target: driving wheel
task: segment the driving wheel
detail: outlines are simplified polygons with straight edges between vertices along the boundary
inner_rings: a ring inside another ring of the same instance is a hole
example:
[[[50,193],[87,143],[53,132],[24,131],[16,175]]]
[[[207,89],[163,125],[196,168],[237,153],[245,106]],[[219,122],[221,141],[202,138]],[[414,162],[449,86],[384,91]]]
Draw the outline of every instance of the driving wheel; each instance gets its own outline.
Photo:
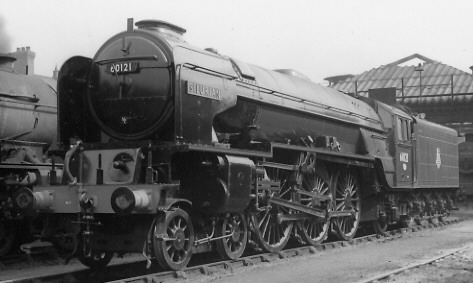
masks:
[[[333,218],[334,227],[337,237],[343,240],[350,240],[354,237],[359,225],[360,217],[360,189],[356,171],[344,168],[337,171],[333,177],[333,185],[335,198],[334,199],[334,211],[342,211],[346,212],[351,211],[354,215]]]

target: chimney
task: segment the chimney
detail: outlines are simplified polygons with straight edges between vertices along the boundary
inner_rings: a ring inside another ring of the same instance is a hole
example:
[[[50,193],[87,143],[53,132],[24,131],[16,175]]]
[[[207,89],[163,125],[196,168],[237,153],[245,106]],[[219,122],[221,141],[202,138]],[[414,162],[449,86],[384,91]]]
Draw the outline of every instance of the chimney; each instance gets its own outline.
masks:
[[[28,75],[34,75],[34,63],[35,53],[31,50],[29,46],[25,47],[17,48],[17,52],[11,53],[11,56],[15,57],[17,60],[14,65],[14,69],[16,73]]]
[[[57,80],[58,78],[58,69],[56,64],[54,71],[53,72],[53,79]]]
[[[472,72],[473,75],[473,66],[471,66],[469,67]]]
[[[11,56],[8,54],[0,54],[0,69],[1,71],[14,72],[13,62],[17,59],[16,58]]]

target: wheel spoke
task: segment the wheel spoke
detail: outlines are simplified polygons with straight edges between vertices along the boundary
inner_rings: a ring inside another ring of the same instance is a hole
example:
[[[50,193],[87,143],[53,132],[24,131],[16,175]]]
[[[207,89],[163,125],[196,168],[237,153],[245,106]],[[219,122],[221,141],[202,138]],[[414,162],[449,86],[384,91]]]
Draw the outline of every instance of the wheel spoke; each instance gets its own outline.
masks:
[[[262,230],[264,236],[268,230],[270,219],[270,217],[268,213],[265,216],[265,224],[263,229]]]
[[[264,221],[266,220],[269,213],[269,210],[265,210],[264,213],[263,217],[262,217],[260,222],[258,224],[259,228],[260,226],[260,229],[263,223],[263,221]]]
[[[267,240],[268,244],[270,244],[270,245],[274,243],[272,230],[274,229],[270,228],[264,238]]]
[[[279,196],[281,198],[287,198],[288,196],[289,195],[285,195],[291,191],[289,190],[285,190],[287,191],[283,191]]]

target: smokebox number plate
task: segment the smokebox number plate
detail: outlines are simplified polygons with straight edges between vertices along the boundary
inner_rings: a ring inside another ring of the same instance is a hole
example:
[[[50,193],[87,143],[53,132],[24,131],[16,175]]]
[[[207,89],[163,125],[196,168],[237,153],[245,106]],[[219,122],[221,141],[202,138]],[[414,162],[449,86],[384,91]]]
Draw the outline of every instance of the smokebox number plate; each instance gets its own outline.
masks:
[[[137,72],[138,70],[138,63],[136,62],[122,62],[118,63],[111,63],[106,65],[106,69],[108,72],[113,74],[118,73],[128,73]]]

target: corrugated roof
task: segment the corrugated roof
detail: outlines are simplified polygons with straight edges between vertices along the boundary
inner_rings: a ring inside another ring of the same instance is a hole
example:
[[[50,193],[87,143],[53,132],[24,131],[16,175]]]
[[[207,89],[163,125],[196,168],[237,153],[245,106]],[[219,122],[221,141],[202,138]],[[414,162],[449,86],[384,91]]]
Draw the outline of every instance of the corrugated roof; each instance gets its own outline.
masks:
[[[414,54],[410,56],[351,77],[330,86],[337,90],[347,93],[357,93],[361,95],[365,95],[369,89],[395,87],[397,90],[397,97],[402,100],[404,104],[412,105],[419,104],[433,104],[450,102],[460,103],[473,101],[473,75],[418,54]],[[399,66],[399,65],[415,58],[423,60],[426,63],[416,66]]]

